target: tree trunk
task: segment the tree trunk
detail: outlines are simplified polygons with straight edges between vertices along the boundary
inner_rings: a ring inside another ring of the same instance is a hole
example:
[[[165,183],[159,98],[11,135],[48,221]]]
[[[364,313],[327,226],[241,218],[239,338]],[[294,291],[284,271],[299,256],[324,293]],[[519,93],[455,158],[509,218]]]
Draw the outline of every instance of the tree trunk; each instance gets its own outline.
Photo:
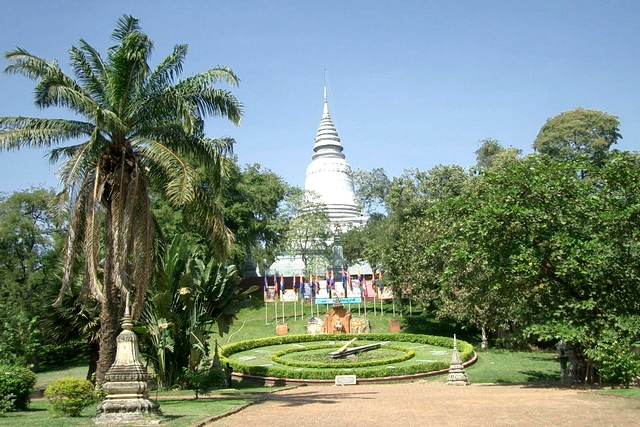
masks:
[[[100,306],[99,356],[96,368],[96,381],[98,385],[102,385],[105,381],[105,375],[115,360],[116,352],[116,339],[120,331],[119,319],[120,313],[119,293],[115,283],[115,255],[114,251],[115,243],[115,235],[112,214],[110,207],[107,207],[107,212],[105,222],[105,248],[103,285],[105,301]]]
[[[95,385],[96,379],[94,376],[96,373],[99,356],[99,343],[95,341],[91,341],[93,342],[89,342],[89,366],[87,375],[86,379],[90,381]]]

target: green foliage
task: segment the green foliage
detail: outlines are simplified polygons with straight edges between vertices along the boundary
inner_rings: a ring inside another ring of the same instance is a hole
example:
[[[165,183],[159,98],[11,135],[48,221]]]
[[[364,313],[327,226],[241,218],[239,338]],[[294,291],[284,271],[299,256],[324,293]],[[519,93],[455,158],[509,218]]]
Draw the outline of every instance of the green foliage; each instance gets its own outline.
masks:
[[[552,118],[548,119],[542,127],[533,144],[533,148],[538,152],[559,159],[569,159],[577,156],[586,155],[600,165],[612,145],[617,143],[618,139],[623,139],[618,130],[620,125],[617,117],[600,111],[577,108],[577,109],[563,112]]]
[[[0,365],[0,397],[4,399],[6,404],[10,399],[14,399],[12,409],[17,410],[26,410],[30,400],[30,396],[36,381],[36,375],[29,369],[20,366]]]
[[[490,138],[478,141],[479,148],[475,151],[476,157],[476,164],[477,168],[482,169],[493,167],[497,167],[511,161],[515,161],[521,153],[521,150],[512,147],[505,149],[497,140]]]
[[[86,362],[90,351],[88,343],[78,342],[69,342],[65,344],[48,344],[41,347],[39,354],[40,369],[44,371],[58,368],[72,364],[76,364],[80,362]]]
[[[227,228],[233,233],[235,238],[229,247],[228,258],[233,265],[243,265],[249,252],[257,259],[266,259],[273,261],[285,229],[287,219],[280,215],[279,205],[290,191],[289,187],[277,174],[256,164],[240,166],[236,158],[221,158],[224,169],[224,175],[221,180],[211,168],[209,164],[202,165],[198,168],[202,181],[201,187],[213,197],[218,198]],[[154,214],[162,231],[162,234],[169,244],[172,238],[179,234],[188,236],[192,249],[203,257],[208,258],[213,255],[205,240],[200,234],[201,225],[198,218],[184,215],[182,211],[174,209],[165,199],[158,197],[153,200]]]
[[[199,394],[203,394],[215,389],[227,388],[231,385],[226,383],[228,377],[224,370],[213,367],[205,368],[201,367],[197,370],[193,370],[186,368],[182,374],[186,384],[186,388],[195,392],[195,398],[199,398]]]
[[[82,380],[75,378],[61,378],[51,383],[46,389],[44,393],[50,404],[49,409],[56,414],[72,417],[78,417],[83,410],[96,402],[96,397],[93,384],[87,380]]]
[[[437,316],[493,330],[518,329],[527,331],[527,338],[534,340],[565,340],[592,357],[598,357],[605,372],[616,360],[605,357],[608,352],[595,351],[600,343],[617,342],[621,347],[612,353],[623,355],[633,351],[638,329],[628,329],[632,341],[608,338],[609,331],[621,329],[617,324],[624,318],[640,311],[640,245],[640,156],[634,153],[612,152],[603,154],[599,164],[583,154],[566,158],[534,155],[483,170],[456,194],[450,192],[443,198],[422,197],[419,210],[405,211],[398,221],[397,233],[388,257],[387,277],[391,276],[397,289],[410,294],[425,307],[433,309]],[[627,361],[629,370],[636,370],[631,361]]]
[[[600,332],[594,346],[585,351],[587,357],[596,363],[598,367],[597,372],[605,382],[618,384],[627,389],[640,374],[640,337],[638,333],[640,329],[640,316],[625,316],[614,320],[614,328],[608,328]]]
[[[14,407],[15,401],[15,396],[12,394],[7,394],[9,395],[0,396],[0,416],[1,416],[7,412],[11,411]]]
[[[305,275],[324,271],[325,267],[329,263],[330,249],[327,242],[332,235],[331,224],[328,212],[319,195],[306,191],[293,191],[286,200],[282,215],[289,218],[285,235],[285,249],[291,256],[300,255],[305,267]]]
[[[354,183],[356,197],[359,203],[369,215],[378,212],[386,208],[386,199],[390,189],[391,183],[383,168],[375,168],[370,171],[359,169],[353,172],[352,176]]]
[[[249,295],[255,288],[241,292],[238,287],[239,280],[234,266],[224,266],[217,263],[215,259],[204,260],[192,255],[188,240],[177,235],[166,255],[162,272],[153,285],[142,316],[140,326],[136,330],[141,333],[141,351],[150,363],[157,376],[158,386],[163,387],[170,387],[179,383],[186,368],[196,371],[204,357],[209,355],[209,339],[215,331],[220,335],[228,332],[229,325],[237,312],[253,303]]]
[[[46,335],[43,335],[40,317],[46,306],[50,305],[60,285],[57,274],[58,253],[62,242],[61,233],[49,204],[53,197],[53,190],[31,189],[27,191],[16,192],[7,197],[0,195],[0,276],[0,356],[0,361],[11,364],[34,364],[34,369],[38,369],[38,356],[42,345],[48,341]]]

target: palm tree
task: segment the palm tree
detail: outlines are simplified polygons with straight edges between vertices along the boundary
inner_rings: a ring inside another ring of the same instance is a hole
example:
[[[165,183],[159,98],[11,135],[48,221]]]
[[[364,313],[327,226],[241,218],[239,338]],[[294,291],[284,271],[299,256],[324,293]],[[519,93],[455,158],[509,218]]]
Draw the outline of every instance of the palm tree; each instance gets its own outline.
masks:
[[[239,125],[243,106],[231,92],[213,87],[219,81],[235,87],[240,81],[229,68],[216,67],[183,80],[179,79],[187,51],[187,45],[176,45],[171,53],[153,71],[148,63],[153,47],[152,41],[141,30],[137,19],[125,15],[119,21],[112,34],[115,45],[109,48],[105,59],[83,39],[69,50],[70,65],[75,79],[68,76],[55,61],[49,62],[18,47],[4,54],[10,63],[4,71],[9,74],[21,74],[35,81],[34,102],[39,107],[64,107],[76,114],[79,120],[12,117],[0,117],[0,149],[9,150],[24,147],[52,147],[68,141],[70,145],[55,147],[50,153],[51,162],[63,161],[58,173],[63,187],[59,201],[70,210],[69,231],[65,253],[65,264],[61,295],[71,288],[74,261],[81,253],[85,259],[85,293],[100,303],[100,357],[97,368],[97,381],[102,384],[106,372],[115,359],[115,339],[119,329],[118,321],[124,295],[131,293],[134,313],[140,312],[152,269],[154,221],[150,205],[150,191],[164,195],[173,206],[184,209],[187,215],[198,216],[218,254],[222,258],[232,236],[224,224],[219,207],[199,183],[198,175],[187,159],[205,164],[218,170],[225,154],[230,152],[234,142],[231,138],[209,139],[204,137],[204,117],[220,115]]]

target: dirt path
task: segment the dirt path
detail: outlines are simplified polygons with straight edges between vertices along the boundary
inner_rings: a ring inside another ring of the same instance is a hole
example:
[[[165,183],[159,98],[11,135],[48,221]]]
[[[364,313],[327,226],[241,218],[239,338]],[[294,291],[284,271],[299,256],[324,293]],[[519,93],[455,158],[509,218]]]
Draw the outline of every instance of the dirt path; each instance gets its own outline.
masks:
[[[326,386],[306,386],[271,394],[264,400],[233,414],[211,422],[207,427],[242,426],[261,427],[265,426],[286,427],[324,426],[330,427],[415,426],[580,426],[640,426],[640,400],[601,395],[591,391],[551,388],[541,388],[512,385],[471,385],[466,387],[448,386],[442,383],[421,382],[409,383],[361,385],[340,387]]]

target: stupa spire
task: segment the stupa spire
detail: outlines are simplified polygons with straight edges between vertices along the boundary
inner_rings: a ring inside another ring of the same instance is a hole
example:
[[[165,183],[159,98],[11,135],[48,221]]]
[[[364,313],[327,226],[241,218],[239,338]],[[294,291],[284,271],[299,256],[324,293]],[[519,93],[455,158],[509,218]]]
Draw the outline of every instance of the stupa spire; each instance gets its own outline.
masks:
[[[328,109],[327,93],[326,76],[326,68],[324,71],[324,99],[323,116],[324,119],[324,116],[329,116]]]

